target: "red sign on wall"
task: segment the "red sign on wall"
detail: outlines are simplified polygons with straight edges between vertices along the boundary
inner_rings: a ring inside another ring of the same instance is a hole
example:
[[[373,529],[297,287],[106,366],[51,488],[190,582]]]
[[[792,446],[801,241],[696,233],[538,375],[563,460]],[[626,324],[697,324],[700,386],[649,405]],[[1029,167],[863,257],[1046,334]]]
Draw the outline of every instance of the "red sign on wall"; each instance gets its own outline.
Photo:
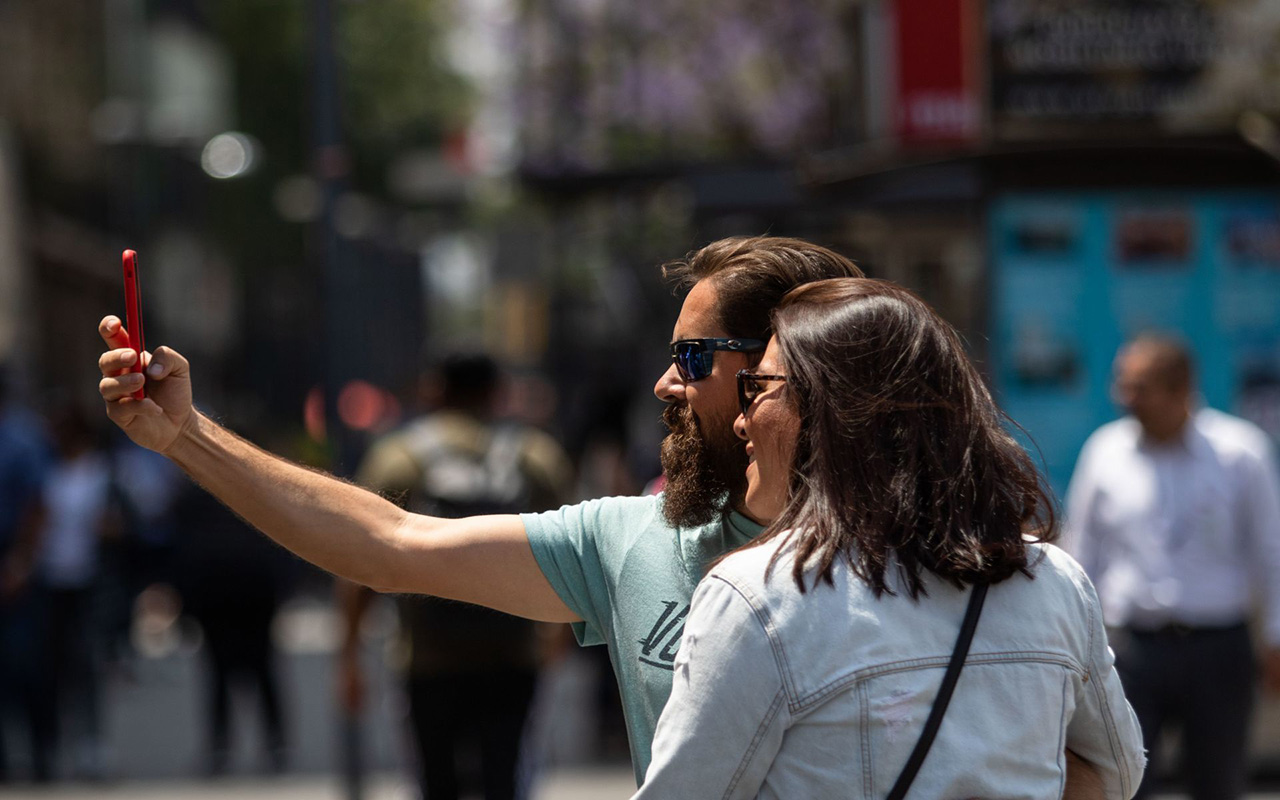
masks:
[[[982,106],[978,80],[979,22],[977,0],[894,0],[894,13],[897,79],[895,98],[895,134],[903,143],[958,143],[975,140],[981,133]]]

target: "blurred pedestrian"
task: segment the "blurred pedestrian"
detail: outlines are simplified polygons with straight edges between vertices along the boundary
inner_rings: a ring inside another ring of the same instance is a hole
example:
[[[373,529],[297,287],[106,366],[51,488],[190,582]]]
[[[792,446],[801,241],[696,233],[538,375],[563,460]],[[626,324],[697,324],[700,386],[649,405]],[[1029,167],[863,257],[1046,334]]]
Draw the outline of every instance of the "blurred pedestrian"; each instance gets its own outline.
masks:
[[[101,737],[100,691],[101,617],[95,613],[103,536],[108,535],[111,500],[111,472],[107,455],[99,445],[97,434],[84,413],[71,407],[56,416],[52,425],[57,455],[43,492],[46,516],[41,545],[38,574],[48,592],[49,609],[45,671],[54,684],[57,701],[57,722],[66,723],[58,738],[75,776],[90,778],[102,778],[104,766]]]
[[[132,654],[131,631],[137,601],[147,587],[165,585],[171,580],[171,558],[175,544],[173,512],[178,493],[187,483],[183,475],[167,459],[119,437],[109,451],[112,479],[112,520],[102,550],[102,582],[98,593],[106,657],[110,666],[128,672],[131,666],[127,660]]]
[[[51,780],[55,731],[52,686],[40,660],[46,647],[48,598],[34,575],[45,514],[43,492],[50,456],[41,421],[12,401],[7,367],[0,365],[0,784],[13,778],[5,737],[6,723],[15,715],[27,733],[32,760],[32,777],[39,782]]]
[[[416,750],[419,783],[425,799],[454,800],[465,787],[463,748],[479,752],[485,800],[509,800],[527,794],[517,772],[522,737],[535,687],[539,646],[536,622],[478,606],[419,596],[398,597],[404,686]],[[501,378],[498,364],[487,355],[458,353],[447,356],[426,378],[437,391],[437,409],[376,442],[359,469],[357,482],[400,500],[411,511],[449,518],[549,509],[568,501],[573,471],[566,455],[550,436],[530,426],[494,418]],[[359,622],[372,591],[349,584],[341,593],[347,625],[340,665],[340,688],[348,711],[358,711],[360,703]]]
[[[178,495],[173,514],[178,534],[172,575],[185,612],[198,622],[202,631],[206,681],[205,695],[206,713],[204,769],[211,777],[228,772],[232,747],[232,699],[239,689],[251,693],[261,717],[264,767],[276,773],[287,767],[287,744],[285,720],[271,630],[273,621],[287,587],[288,557],[200,487],[190,482]]]
[[[1123,347],[1115,361],[1114,394],[1128,415],[1095,431],[1082,449],[1067,496],[1072,549],[1098,588],[1108,625],[1113,627],[1118,667],[1152,755],[1158,755],[1161,733],[1174,726],[1181,727],[1181,765],[1194,800],[1241,797],[1245,790],[1249,722],[1254,704],[1256,661],[1247,622],[1255,599],[1265,611],[1263,661],[1267,687],[1280,691],[1280,483],[1272,444],[1259,428],[1243,420],[1196,404],[1194,368],[1189,349],[1173,338],[1145,334]],[[1139,797],[1150,795],[1153,771],[1148,770]]]

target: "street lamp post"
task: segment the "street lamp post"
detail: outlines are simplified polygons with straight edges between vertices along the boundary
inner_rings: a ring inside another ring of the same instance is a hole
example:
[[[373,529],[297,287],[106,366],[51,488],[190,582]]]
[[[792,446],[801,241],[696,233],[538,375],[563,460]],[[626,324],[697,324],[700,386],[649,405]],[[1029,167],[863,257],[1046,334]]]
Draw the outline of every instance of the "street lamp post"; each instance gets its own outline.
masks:
[[[334,470],[340,474],[349,474],[354,466],[354,441],[342,422],[338,410],[338,395],[348,366],[343,363],[344,325],[348,309],[344,307],[341,289],[343,281],[339,242],[334,223],[335,205],[348,169],[348,160],[342,144],[337,96],[337,67],[333,44],[334,30],[332,0],[311,0],[307,5],[311,13],[312,57],[311,62],[313,171],[320,190],[320,211],[314,231],[313,254],[320,267],[323,289],[324,416],[326,435],[330,438],[335,459]],[[340,728],[344,793],[349,800],[361,800],[363,793],[363,765],[359,718],[357,714],[344,714]]]

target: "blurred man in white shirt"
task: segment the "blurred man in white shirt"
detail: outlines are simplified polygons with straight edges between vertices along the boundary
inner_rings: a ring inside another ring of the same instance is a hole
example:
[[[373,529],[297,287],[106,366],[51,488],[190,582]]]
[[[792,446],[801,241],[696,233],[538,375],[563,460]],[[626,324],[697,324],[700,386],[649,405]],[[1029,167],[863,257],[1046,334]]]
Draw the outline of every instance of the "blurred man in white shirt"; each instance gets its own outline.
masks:
[[[1181,725],[1182,763],[1194,799],[1240,797],[1244,794],[1248,729],[1253,702],[1256,662],[1247,622],[1253,607],[1263,608],[1263,669],[1268,689],[1280,691],[1280,479],[1271,442],[1263,431],[1244,420],[1209,409],[1194,410],[1194,370],[1188,350],[1174,339],[1144,335],[1122,348],[1115,361],[1115,398],[1130,414],[1095,431],[1083,448],[1068,493],[1069,547],[1095,582],[1117,653],[1117,665],[1151,751],[1166,726]],[[1149,776],[1136,797],[1150,795]]]

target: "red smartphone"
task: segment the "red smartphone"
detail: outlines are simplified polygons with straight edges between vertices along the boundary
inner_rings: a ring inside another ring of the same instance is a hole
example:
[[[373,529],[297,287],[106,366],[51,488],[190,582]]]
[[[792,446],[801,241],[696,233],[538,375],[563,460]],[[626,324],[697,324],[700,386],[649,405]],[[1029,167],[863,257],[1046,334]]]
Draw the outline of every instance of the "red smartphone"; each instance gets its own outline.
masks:
[[[129,337],[129,346],[137,353],[137,357],[129,372],[143,373],[142,354],[145,349],[141,308],[141,297],[137,266],[137,253],[132,250],[125,250],[122,257],[124,282],[126,297],[126,326]],[[145,391],[140,387],[133,395],[135,400],[145,399]]]

